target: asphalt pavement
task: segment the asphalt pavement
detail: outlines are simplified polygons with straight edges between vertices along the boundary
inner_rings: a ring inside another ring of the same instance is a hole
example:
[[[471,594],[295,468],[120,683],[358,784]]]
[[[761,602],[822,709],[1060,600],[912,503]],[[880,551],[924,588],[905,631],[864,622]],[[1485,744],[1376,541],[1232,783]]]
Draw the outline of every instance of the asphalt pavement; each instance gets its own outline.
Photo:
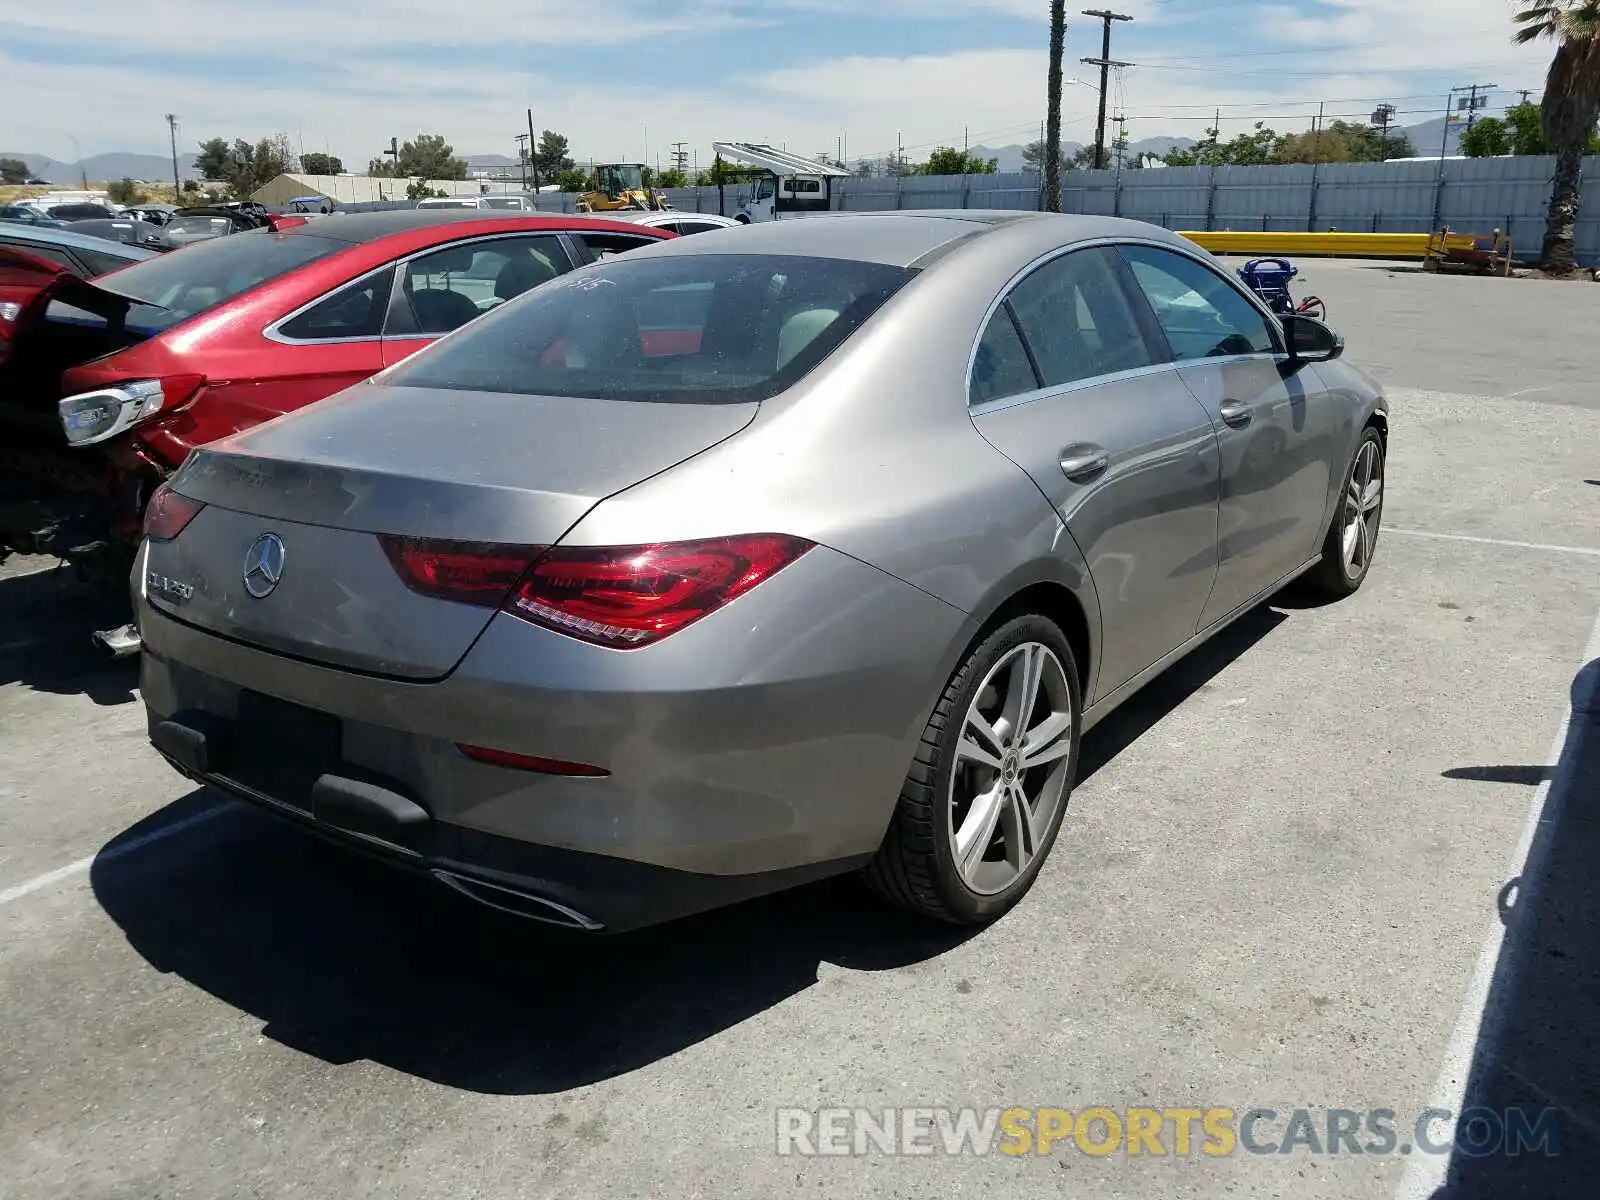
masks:
[[[1091,733],[1062,837],[1030,897],[1002,922],[978,933],[933,929],[881,909],[843,880],[620,938],[583,940],[475,907],[445,890],[321,845],[180,779],[146,746],[134,664],[99,662],[85,643],[93,597],[45,563],[13,560],[0,573],[0,1195],[9,1199],[190,1196],[621,1197],[1451,1197],[1583,1195],[1600,1159],[1600,897],[1591,878],[1600,847],[1599,791],[1600,403],[1589,379],[1600,287],[1436,277],[1359,263],[1302,263],[1357,361],[1385,382],[1394,406],[1385,530],[1368,584],[1350,601],[1314,608],[1286,597],[1247,616]],[[1090,1153],[1107,1128],[1023,1154],[780,1154],[777,1132],[790,1119],[820,1134],[816,1109],[961,1108],[1178,1109],[1272,1110],[1232,1152]],[[1355,1152],[1327,1134],[1327,1113],[1391,1110],[1403,1144],[1429,1108],[1558,1113],[1560,1153],[1520,1157]],[[1300,1108],[1319,1134],[1315,1147],[1288,1135]]]

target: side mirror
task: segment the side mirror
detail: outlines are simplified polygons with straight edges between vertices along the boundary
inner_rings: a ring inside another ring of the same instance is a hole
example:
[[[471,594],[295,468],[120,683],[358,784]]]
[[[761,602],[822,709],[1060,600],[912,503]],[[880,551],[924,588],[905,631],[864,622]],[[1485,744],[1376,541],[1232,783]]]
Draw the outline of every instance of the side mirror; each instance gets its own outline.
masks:
[[[1281,318],[1291,361],[1296,363],[1333,361],[1344,354],[1345,342],[1341,335],[1321,321],[1304,315],[1288,314]]]

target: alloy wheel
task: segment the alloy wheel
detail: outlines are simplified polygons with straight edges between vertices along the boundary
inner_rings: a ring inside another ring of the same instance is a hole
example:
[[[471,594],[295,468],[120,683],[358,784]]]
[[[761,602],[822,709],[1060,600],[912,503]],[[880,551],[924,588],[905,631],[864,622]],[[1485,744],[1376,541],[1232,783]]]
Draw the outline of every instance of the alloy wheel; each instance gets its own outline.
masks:
[[[1052,648],[1029,641],[1010,650],[993,666],[977,689],[963,721],[950,780],[948,835],[955,867],[967,886],[978,894],[994,895],[1014,883],[1032,864],[1052,826],[1067,789],[1074,745],[1071,693],[1063,665]]]
[[[1383,496],[1383,466],[1378,443],[1369,438],[1363,444],[1354,463],[1347,487],[1344,505],[1344,524],[1342,534],[1342,553],[1346,574],[1353,580],[1361,578],[1369,566],[1377,542],[1380,510]]]

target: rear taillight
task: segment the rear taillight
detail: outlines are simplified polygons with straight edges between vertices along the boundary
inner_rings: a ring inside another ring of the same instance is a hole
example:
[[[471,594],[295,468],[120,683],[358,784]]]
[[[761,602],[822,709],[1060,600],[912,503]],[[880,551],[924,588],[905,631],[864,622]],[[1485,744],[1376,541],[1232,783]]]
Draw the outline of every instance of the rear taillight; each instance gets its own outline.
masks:
[[[146,507],[143,529],[144,536],[154,541],[164,541],[177,537],[203,508],[204,503],[173,491],[169,484],[162,483],[152,495]]]
[[[170,411],[187,403],[205,382],[200,375],[175,375],[161,378],[123,382],[67,397],[58,402],[59,418],[69,444],[79,446],[95,444],[113,437],[164,410]]]
[[[612,648],[635,648],[658,641],[722,607],[799,558],[813,543],[781,534],[759,534],[687,542],[610,548],[554,548],[534,564],[501,607],[510,614],[585,641]]]
[[[544,552],[544,547],[473,543],[383,535],[379,539],[389,560],[402,581],[411,590],[433,598],[486,607],[497,607],[534,561]]]

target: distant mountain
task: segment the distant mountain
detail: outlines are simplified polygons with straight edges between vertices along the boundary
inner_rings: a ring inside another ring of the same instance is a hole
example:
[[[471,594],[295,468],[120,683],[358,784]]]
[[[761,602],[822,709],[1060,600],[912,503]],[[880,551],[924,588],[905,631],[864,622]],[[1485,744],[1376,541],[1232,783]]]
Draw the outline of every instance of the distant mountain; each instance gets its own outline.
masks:
[[[478,154],[463,156],[464,160],[470,168],[513,167],[519,165],[519,160],[513,157],[499,154]]]
[[[104,182],[126,178],[149,182],[159,182],[170,180],[172,169],[171,157],[115,152],[93,156],[78,162],[62,162],[41,154],[0,151],[0,156],[21,159],[35,176],[65,188],[78,187],[85,178],[91,182]],[[195,155],[179,155],[179,171],[182,178],[200,178],[194,167]]]
[[[1445,137],[1445,118],[1442,116],[1433,120],[1399,130],[1391,130],[1392,134],[1404,132],[1411,141],[1416,157],[1436,157],[1440,154],[1441,139]],[[1464,122],[1450,126],[1445,152],[1446,156],[1459,155],[1460,134],[1465,128]]]
[[[1129,143],[1128,149],[1130,156],[1153,154],[1164,156],[1178,149],[1190,149],[1195,143],[1194,139],[1186,137],[1157,136]]]

